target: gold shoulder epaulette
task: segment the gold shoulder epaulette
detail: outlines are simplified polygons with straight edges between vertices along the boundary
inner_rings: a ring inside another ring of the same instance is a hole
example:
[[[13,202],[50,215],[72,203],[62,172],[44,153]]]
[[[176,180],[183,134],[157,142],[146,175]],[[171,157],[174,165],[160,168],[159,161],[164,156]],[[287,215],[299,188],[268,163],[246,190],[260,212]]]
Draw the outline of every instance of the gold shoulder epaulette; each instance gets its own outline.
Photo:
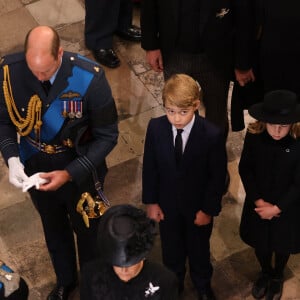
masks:
[[[34,128],[37,139],[39,139],[40,129],[42,125],[41,116],[42,102],[38,95],[34,95],[30,98],[27,109],[26,117],[24,118],[22,117],[17,108],[16,104],[14,100],[10,78],[9,69],[9,65],[3,65],[3,92],[7,108],[10,118],[12,122],[16,127],[18,132],[21,136],[27,136]]]

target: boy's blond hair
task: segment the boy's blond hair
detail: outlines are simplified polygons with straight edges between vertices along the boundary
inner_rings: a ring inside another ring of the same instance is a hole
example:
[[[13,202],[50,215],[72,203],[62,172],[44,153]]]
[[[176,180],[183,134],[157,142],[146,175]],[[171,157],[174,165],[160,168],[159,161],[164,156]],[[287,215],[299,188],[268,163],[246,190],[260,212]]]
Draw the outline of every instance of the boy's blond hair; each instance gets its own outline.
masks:
[[[248,129],[247,129],[250,133],[254,134],[258,134],[262,132],[266,129],[266,123],[261,121],[256,121],[254,122],[249,124]],[[293,123],[289,132],[289,133],[293,138],[298,139],[300,136],[300,122],[296,123]]]
[[[201,89],[199,83],[189,76],[185,74],[174,74],[166,81],[162,93],[163,105],[166,106],[167,104],[174,105],[178,107],[185,108],[192,106],[195,106],[195,100],[201,100]]]

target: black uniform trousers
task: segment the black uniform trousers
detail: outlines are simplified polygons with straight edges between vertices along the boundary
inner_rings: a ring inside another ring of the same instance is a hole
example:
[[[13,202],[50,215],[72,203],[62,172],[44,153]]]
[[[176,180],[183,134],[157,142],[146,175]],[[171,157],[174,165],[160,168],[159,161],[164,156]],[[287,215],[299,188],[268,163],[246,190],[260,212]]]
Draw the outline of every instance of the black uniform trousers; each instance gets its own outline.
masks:
[[[85,41],[87,48],[94,50],[103,48],[105,49],[112,48],[113,38],[113,34],[118,30],[124,30],[131,26],[132,22],[133,5],[132,0],[85,0],[85,9],[86,13],[85,18]]]
[[[224,70],[212,64],[205,53],[195,53],[197,54],[175,51],[168,54],[163,53],[164,71],[164,76],[166,81],[172,74],[182,73],[187,74],[197,80],[201,87],[203,94],[203,103],[205,107],[205,117],[210,121],[216,125],[223,131],[226,138],[228,134],[228,123],[227,104],[229,87],[231,75],[228,70]]]
[[[180,213],[173,215],[165,214],[165,219],[159,223],[161,240],[163,264],[176,274],[179,282],[179,290],[183,288],[186,269],[186,260],[188,257],[190,276],[194,285],[199,293],[205,292],[205,291],[210,285],[213,269],[210,260],[210,238],[213,226],[213,223],[203,226],[196,226],[194,223],[194,216],[187,217]]]
[[[39,191],[33,188],[29,191],[33,202],[41,218],[47,246],[57,278],[58,285],[68,285],[77,281],[76,250],[73,231],[75,232],[77,244],[80,268],[86,262],[97,257],[99,253],[97,253],[96,240],[97,226],[99,219],[94,219],[90,220],[90,228],[86,227],[81,216],[76,210],[77,203],[82,193],[93,190],[93,181],[90,180],[91,186],[78,187],[74,182],[68,182],[56,191],[50,192],[45,192]],[[62,170],[75,156],[72,150],[52,155],[40,152],[25,163],[25,170],[28,176],[38,172],[47,172],[55,170]]]

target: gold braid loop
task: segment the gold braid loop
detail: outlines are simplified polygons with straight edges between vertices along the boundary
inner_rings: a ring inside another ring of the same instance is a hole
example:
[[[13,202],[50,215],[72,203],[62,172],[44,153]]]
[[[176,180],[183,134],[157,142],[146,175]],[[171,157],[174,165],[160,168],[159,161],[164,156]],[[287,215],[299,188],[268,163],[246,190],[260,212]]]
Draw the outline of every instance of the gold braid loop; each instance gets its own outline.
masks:
[[[7,108],[10,118],[12,122],[17,128],[18,133],[22,136],[27,136],[34,128],[35,134],[38,140],[40,139],[40,129],[42,125],[41,116],[42,102],[38,95],[34,95],[30,98],[27,109],[26,118],[23,118],[20,114],[16,106],[13,96],[8,65],[3,66],[4,73],[3,88],[4,96]]]

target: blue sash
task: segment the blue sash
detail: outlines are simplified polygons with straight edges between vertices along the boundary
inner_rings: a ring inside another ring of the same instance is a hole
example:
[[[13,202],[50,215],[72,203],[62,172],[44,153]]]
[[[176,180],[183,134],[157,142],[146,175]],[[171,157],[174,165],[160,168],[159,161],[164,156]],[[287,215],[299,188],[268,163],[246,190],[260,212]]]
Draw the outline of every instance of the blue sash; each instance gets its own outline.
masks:
[[[64,123],[65,119],[62,113],[63,112],[62,101],[61,95],[70,93],[82,95],[81,97],[68,99],[74,101],[82,101],[85,94],[94,76],[94,74],[88,71],[78,67],[74,65],[72,76],[68,78],[68,85],[58,96],[51,104],[45,114],[43,115],[42,120],[41,135],[40,139],[41,143],[49,143],[57,134],[61,129]],[[39,152],[39,149],[30,144],[25,137],[20,137],[20,158],[23,163],[27,160],[33,155]],[[34,130],[30,134],[31,139],[35,139]]]

